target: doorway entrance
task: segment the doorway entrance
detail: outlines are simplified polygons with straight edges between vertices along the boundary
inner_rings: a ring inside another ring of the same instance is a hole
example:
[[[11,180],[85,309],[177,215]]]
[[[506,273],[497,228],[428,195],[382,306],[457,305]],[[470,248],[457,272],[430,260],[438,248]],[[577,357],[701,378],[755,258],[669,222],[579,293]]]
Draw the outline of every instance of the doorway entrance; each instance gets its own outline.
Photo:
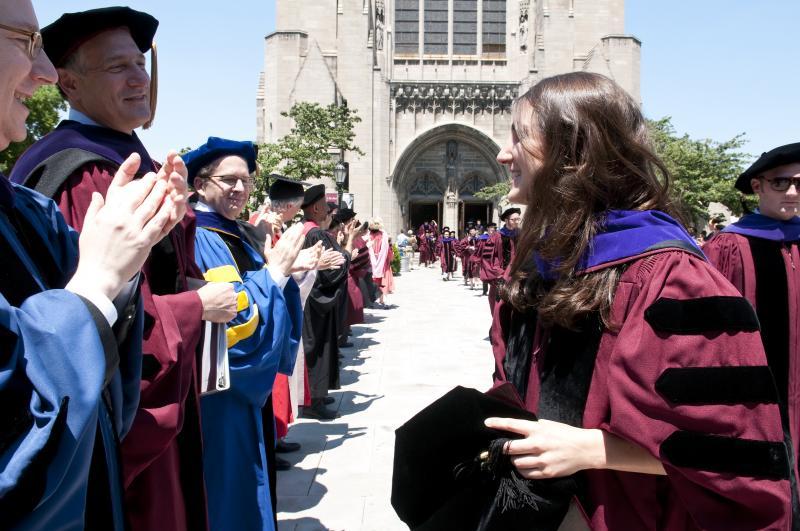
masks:
[[[437,223],[441,227],[442,220],[441,216],[442,208],[442,202],[409,202],[409,216],[410,228],[416,233],[419,227],[424,223],[435,219]]]
[[[479,219],[484,226],[491,220],[492,208],[492,203],[484,201],[472,201],[468,202],[462,202],[459,206],[459,233],[463,233],[467,225],[471,222],[477,222]]]

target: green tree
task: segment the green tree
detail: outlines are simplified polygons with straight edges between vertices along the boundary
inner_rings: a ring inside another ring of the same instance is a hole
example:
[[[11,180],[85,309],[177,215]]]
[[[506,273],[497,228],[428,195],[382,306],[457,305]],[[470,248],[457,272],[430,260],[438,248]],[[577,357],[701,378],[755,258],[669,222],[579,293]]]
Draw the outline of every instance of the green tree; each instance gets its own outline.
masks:
[[[745,203],[750,209],[754,204],[751,198],[746,198],[734,188],[735,180],[744,169],[745,162],[751,157],[741,150],[746,141],[744,132],[728,140],[720,142],[708,139],[696,140],[686,134],[678,136],[669,116],[658,120],[648,120],[651,136],[656,152],[664,162],[673,179],[673,194],[690,217],[696,220],[707,220],[709,202],[721,202],[735,214],[741,215]]]
[[[54,85],[41,86],[27,101],[26,104],[30,111],[26,124],[27,130],[27,136],[24,141],[10,144],[8,148],[0,153],[0,171],[8,174],[19,157],[30,145],[54,129],[59,122],[61,112],[67,110],[67,104]]]
[[[482,189],[475,193],[475,197],[482,199],[494,201],[503,197],[509,193],[510,189],[510,183],[505,180],[495,184],[484,187]]]
[[[260,203],[266,197],[269,184],[268,176],[275,171],[287,177],[300,180],[317,177],[333,176],[333,170],[338,160],[331,156],[331,152],[347,151],[363,156],[364,152],[355,144],[355,125],[361,121],[356,110],[340,105],[333,104],[324,106],[317,103],[299,102],[294,104],[290,110],[280,114],[293,120],[294,125],[288,134],[274,144],[264,144],[259,146],[259,173],[255,189],[252,195],[256,202]]]

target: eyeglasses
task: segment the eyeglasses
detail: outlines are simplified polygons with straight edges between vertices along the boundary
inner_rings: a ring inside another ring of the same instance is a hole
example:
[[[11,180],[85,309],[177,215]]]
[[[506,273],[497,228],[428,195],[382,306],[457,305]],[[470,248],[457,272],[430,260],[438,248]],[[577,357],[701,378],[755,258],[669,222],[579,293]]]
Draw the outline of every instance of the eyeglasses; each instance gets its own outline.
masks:
[[[244,188],[247,189],[252,189],[254,185],[253,179],[249,178],[243,178],[238,176],[232,175],[224,175],[220,176],[211,176],[210,179],[225,187],[226,188],[230,189],[235,187],[238,181],[241,181]]]
[[[0,23],[0,28],[9,31],[27,36],[29,40],[28,49],[28,53],[31,60],[35,60],[37,58],[43,47],[43,42],[41,33],[38,31],[30,31],[6,25]]]
[[[768,182],[773,190],[781,192],[787,191],[792,184],[794,185],[796,190],[800,192],[800,177],[778,177],[769,179],[763,177],[759,178]]]

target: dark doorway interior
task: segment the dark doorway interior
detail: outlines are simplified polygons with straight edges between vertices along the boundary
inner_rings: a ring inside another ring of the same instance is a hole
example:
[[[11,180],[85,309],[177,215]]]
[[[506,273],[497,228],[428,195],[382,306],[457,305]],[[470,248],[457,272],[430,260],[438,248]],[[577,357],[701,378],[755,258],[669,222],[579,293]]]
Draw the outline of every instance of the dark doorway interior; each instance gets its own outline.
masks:
[[[492,203],[488,202],[470,202],[462,204],[461,228],[462,230],[471,222],[476,222],[479,218],[484,226],[485,226],[491,218],[491,213]]]
[[[411,224],[411,228],[416,232],[422,223],[436,220],[440,227],[441,225],[441,203],[434,202],[430,203],[424,202],[411,202],[409,205],[409,219]]]

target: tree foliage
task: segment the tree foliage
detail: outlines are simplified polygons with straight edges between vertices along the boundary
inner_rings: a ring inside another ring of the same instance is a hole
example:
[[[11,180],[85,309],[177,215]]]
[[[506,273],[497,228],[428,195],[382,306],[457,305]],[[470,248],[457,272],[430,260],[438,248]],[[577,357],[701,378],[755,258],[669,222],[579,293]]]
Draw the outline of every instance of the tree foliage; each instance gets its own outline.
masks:
[[[685,134],[681,136],[677,135],[669,117],[658,120],[648,120],[651,136],[656,152],[663,161],[673,179],[673,195],[691,218],[706,220],[708,216],[708,207],[710,202],[722,203],[738,216],[742,213],[744,196],[734,188],[735,179],[742,173],[749,155],[741,151],[746,142],[744,133],[739,134],[729,140],[720,142],[708,139],[696,140]],[[748,208],[753,206],[749,200]]]
[[[334,168],[339,159],[335,156],[331,156],[331,152],[347,151],[363,156],[364,152],[355,144],[355,125],[361,121],[356,110],[340,105],[333,104],[325,106],[316,103],[298,102],[287,112],[280,113],[285,117],[291,118],[294,124],[290,132],[276,143],[259,145],[259,173],[253,196],[257,202],[263,201],[267,194],[269,173],[277,172],[287,177],[300,180],[318,177],[332,177]]]
[[[67,104],[55,86],[47,85],[41,87],[27,100],[26,104],[30,111],[26,124],[27,136],[24,141],[10,144],[8,148],[0,153],[0,171],[8,174],[19,157],[30,145],[54,129],[60,121],[60,112],[67,110]]]
[[[507,181],[502,181],[495,184],[484,187],[482,189],[475,193],[475,197],[487,200],[496,200],[501,198],[508,194],[510,190],[510,183]]]

